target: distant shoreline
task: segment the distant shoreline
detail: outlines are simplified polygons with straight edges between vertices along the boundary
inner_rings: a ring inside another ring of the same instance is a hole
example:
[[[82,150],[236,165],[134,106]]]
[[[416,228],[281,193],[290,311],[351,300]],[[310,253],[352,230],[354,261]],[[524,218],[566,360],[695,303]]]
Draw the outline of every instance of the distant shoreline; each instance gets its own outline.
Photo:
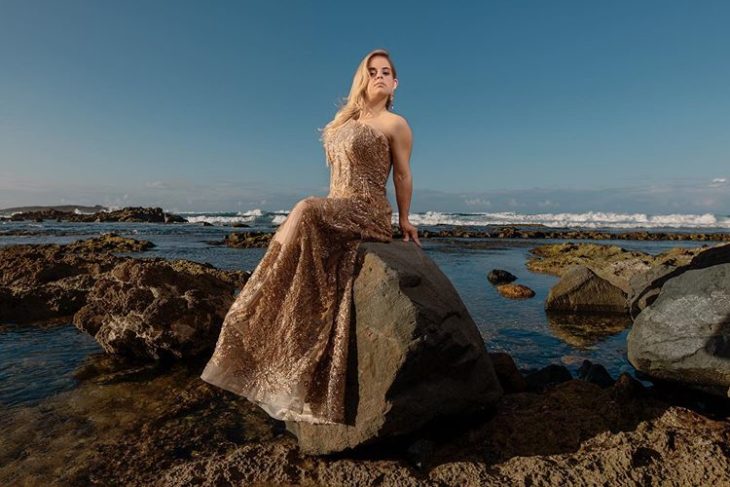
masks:
[[[33,206],[25,206],[5,208],[0,209],[0,216],[8,216],[14,213],[20,213],[46,211],[54,210],[54,211],[74,213],[75,211],[92,214],[101,211],[110,211],[108,207],[100,205],[89,206],[85,205],[54,205],[50,206],[44,205],[37,205]]]

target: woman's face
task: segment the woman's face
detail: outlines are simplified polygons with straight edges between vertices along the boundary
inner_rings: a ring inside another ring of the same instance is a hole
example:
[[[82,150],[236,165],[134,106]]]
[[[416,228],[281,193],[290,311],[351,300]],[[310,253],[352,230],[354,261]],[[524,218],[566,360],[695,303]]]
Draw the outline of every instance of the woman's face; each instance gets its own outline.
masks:
[[[370,75],[367,91],[369,99],[373,100],[381,98],[386,98],[392,94],[397,84],[397,80],[393,78],[392,70],[387,58],[383,56],[377,55],[370,58],[368,65],[369,77]]]

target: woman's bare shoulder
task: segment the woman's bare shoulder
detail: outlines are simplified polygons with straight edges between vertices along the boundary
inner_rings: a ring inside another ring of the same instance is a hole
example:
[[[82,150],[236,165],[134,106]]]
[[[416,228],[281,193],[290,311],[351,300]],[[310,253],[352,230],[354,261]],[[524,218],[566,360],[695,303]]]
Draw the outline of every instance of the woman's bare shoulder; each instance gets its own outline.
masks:
[[[394,136],[401,136],[405,135],[410,136],[411,134],[411,130],[408,122],[406,118],[399,114],[393,113],[389,113],[387,118],[388,132]]]

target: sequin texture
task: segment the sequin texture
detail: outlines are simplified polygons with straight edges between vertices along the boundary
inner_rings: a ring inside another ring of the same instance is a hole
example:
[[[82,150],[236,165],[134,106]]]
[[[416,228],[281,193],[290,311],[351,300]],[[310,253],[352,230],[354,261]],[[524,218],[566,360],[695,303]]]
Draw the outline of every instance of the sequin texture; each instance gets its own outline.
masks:
[[[308,197],[298,203],[277,230],[264,256],[226,315],[215,350],[201,377],[205,381],[248,398],[277,419],[318,423],[345,423],[345,387],[352,314],[352,290],[358,245],[362,240],[388,241],[392,239],[391,221],[392,209],[387,199],[385,189],[391,166],[391,155],[387,137],[371,125],[352,119],[342,125],[324,141],[324,149],[330,165],[330,189],[327,197]]]

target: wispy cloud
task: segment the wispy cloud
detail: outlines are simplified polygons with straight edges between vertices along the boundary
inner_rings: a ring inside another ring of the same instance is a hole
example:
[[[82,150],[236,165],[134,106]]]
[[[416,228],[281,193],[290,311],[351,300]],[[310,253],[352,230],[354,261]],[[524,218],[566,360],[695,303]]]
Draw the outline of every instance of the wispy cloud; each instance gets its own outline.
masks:
[[[708,186],[711,188],[715,188],[724,186],[727,182],[727,178],[714,178]]]
[[[491,202],[489,200],[481,198],[469,198],[464,200],[464,202],[467,206],[472,207],[489,207],[491,206]]]

